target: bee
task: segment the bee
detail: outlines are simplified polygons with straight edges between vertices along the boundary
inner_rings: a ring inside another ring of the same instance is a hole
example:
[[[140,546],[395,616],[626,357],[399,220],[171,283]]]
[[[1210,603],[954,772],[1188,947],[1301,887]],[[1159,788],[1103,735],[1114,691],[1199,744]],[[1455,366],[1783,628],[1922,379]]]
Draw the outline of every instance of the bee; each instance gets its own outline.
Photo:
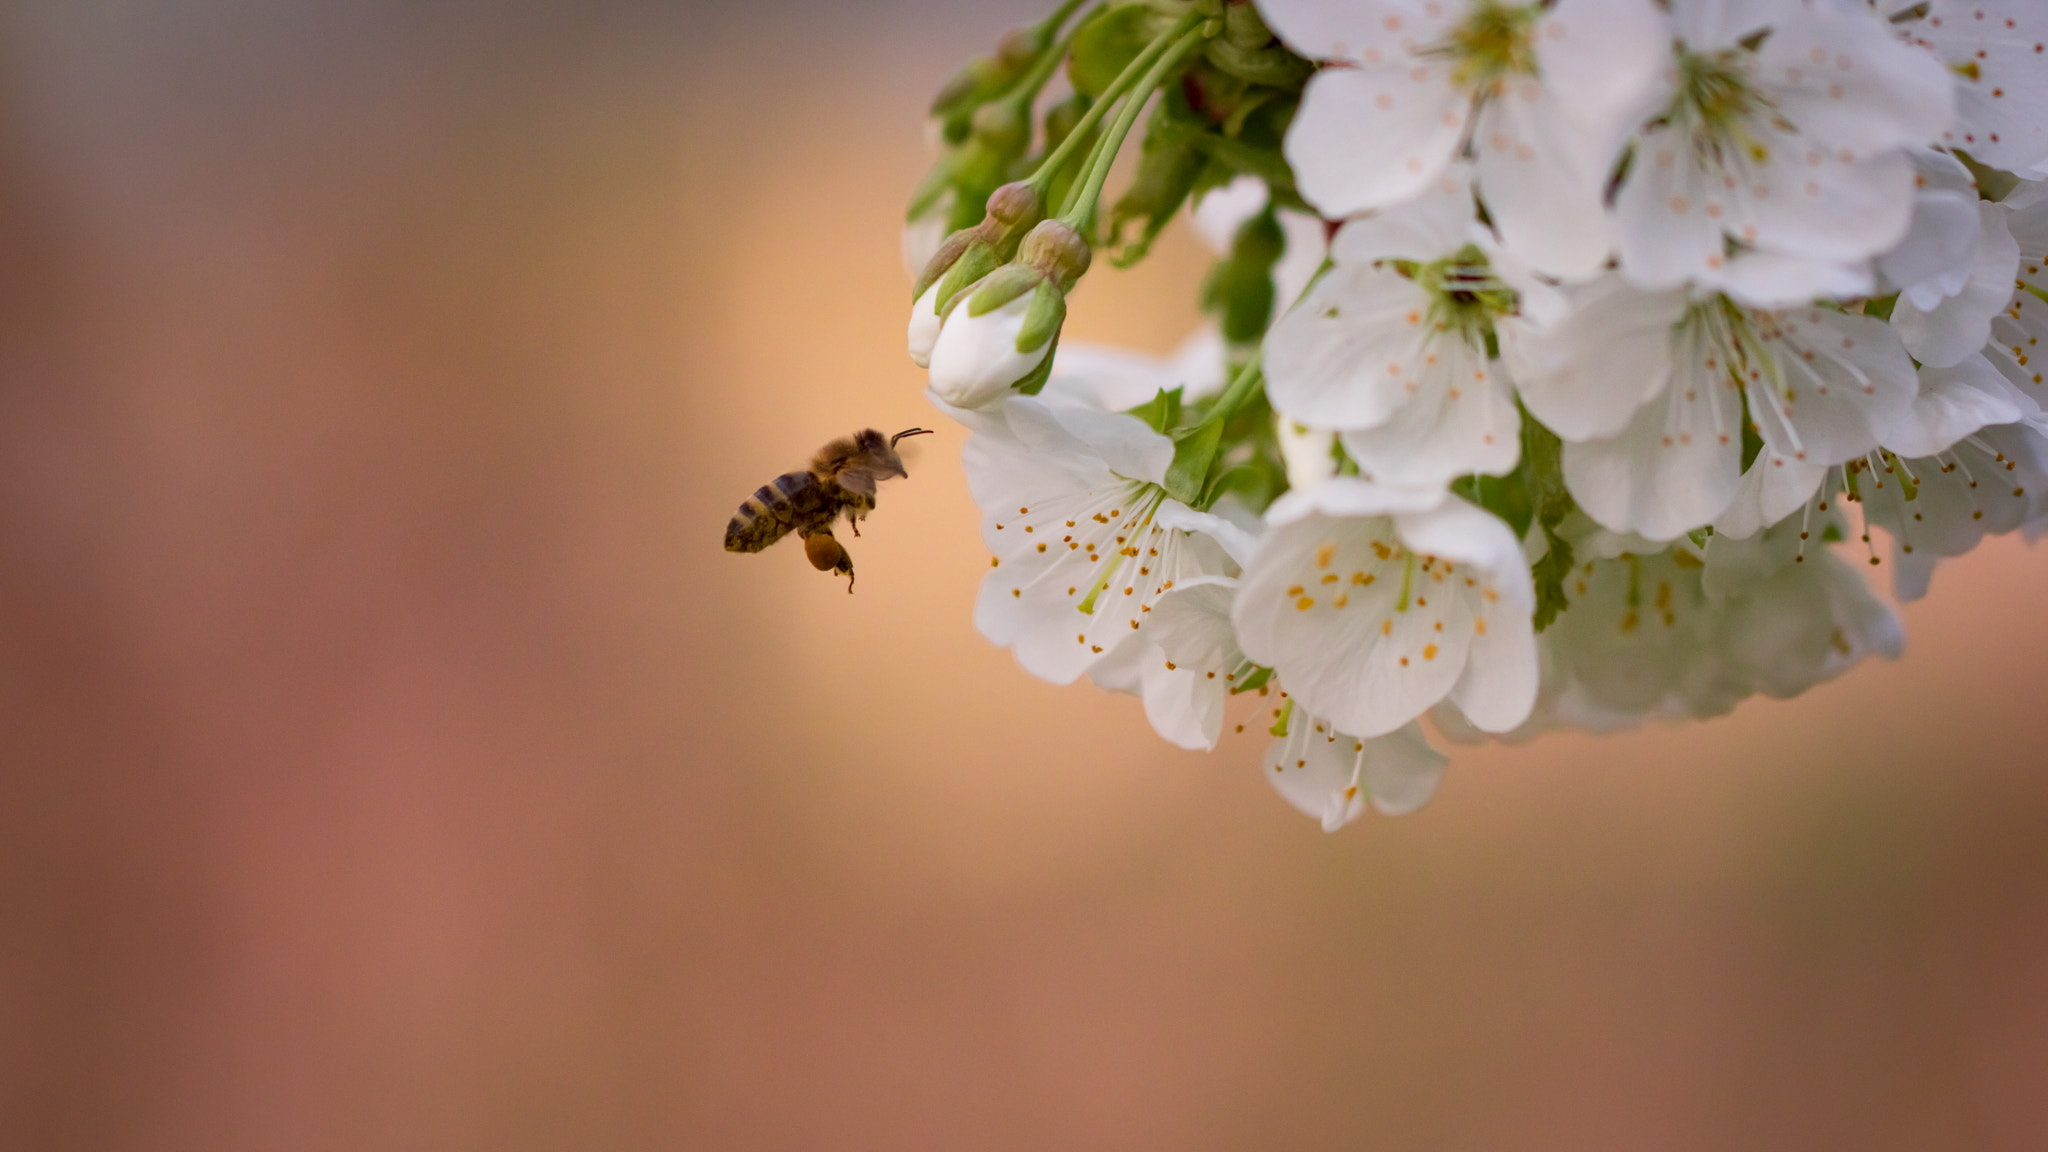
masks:
[[[914,427],[887,438],[872,428],[830,442],[817,452],[808,469],[788,472],[758,489],[739,509],[726,528],[725,549],[734,552],[759,552],[794,530],[804,541],[805,554],[815,569],[847,575],[851,594],[854,575],[850,557],[831,531],[842,512],[858,538],[858,522],[874,509],[878,481],[908,475],[894,447],[903,438],[932,432]]]

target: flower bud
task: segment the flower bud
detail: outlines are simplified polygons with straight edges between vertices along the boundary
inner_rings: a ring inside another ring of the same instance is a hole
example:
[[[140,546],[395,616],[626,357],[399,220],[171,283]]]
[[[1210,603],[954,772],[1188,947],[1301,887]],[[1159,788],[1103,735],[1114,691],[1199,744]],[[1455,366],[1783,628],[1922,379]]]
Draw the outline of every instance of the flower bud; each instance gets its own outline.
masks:
[[[1055,343],[1065,316],[1065,296],[1085,273],[1093,256],[1088,243],[1073,227],[1058,219],[1038,223],[1021,241],[1014,262],[1001,267],[942,305],[943,289],[930,307],[944,319],[929,358],[932,390],[942,399],[960,408],[986,405],[1039,371]]]
[[[941,292],[942,304],[950,304],[951,296],[962,287],[975,282],[1012,257],[1026,231],[1043,217],[1044,200],[1027,183],[1017,182],[998,187],[986,200],[986,213],[981,223],[955,232],[944,240],[918,277],[913,290],[913,299],[922,297],[927,289],[944,279],[948,282]]]
[[[940,333],[943,319],[936,306],[940,287],[935,283],[915,301],[908,327],[908,348],[911,360],[920,368],[929,367],[931,355]]]
[[[1018,336],[1023,330],[1036,296],[1022,293],[1002,305],[977,315],[967,306],[957,307],[946,319],[929,357],[931,390],[943,401],[961,408],[982,407],[1000,398],[1016,383],[1035,371],[1050,351],[1050,342],[1042,343],[1028,352],[1018,350]]]

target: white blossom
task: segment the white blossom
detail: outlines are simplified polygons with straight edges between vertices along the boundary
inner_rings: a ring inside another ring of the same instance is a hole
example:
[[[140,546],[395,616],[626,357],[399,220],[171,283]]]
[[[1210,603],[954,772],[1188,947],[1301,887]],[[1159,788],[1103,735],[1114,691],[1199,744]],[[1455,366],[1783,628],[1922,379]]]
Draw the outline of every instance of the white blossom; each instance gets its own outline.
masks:
[[[1490,731],[1515,727],[1528,713],[1536,683],[1530,576],[1514,533],[1497,518],[1441,491],[1407,490],[1340,477],[1283,496],[1267,513],[1269,528],[1242,578],[1232,615],[1245,655],[1275,672],[1308,709],[1359,736],[1381,736],[1414,719],[1440,700],[1450,699],[1473,724]]]
[[[976,434],[962,451],[973,498],[983,511],[983,537],[994,556],[977,601],[976,624],[989,640],[1012,649],[1025,670],[1055,683],[1069,683],[1143,627],[1157,599],[1180,580],[1232,571],[1229,550],[1249,556],[1251,549],[1240,528],[1169,498],[1160,485],[1172,456],[1172,443],[1135,418],[1068,401],[1018,395],[1003,401],[1004,427]]]
[[[1300,54],[1334,64],[1311,77],[1285,142],[1304,196],[1327,216],[1340,217],[1402,203],[1423,193],[1469,145],[1484,200],[1508,248],[1544,272],[1575,278],[1596,272],[1612,250],[1611,230],[1600,198],[1627,132],[1645,111],[1669,38],[1663,20],[1648,0],[1563,0],[1550,6],[1483,0],[1259,0],[1273,30]]]
[[[1329,722],[1300,709],[1286,709],[1286,734],[1276,738],[1264,757],[1266,780],[1294,807],[1320,821],[1325,832],[1334,832],[1361,816],[1368,802],[1385,815],[1405,815],[1422,807],[1434,793],[1448,760],[1429,744],[1418,725],[1411,723],[1381,737],[1361,738],[1341,732]]]
[[[1671,14],[1680,45],[1667,77],[1669,104],[1635,136],[1633,164],[1615,199],[1621,268],[1635,282],[1651,289],[1703,282],[1761,307],[1786,306],[1819,295],[1851,295],[1869,290],[1868,260],[1896,244],[1907,230],[1913,206],[1914,171],[1902,149],[1932,143],[1951,120],[1954,84],[1936,60],[1896,39],[1888,25],[1865,9],[1796,0],[1675,0]]]

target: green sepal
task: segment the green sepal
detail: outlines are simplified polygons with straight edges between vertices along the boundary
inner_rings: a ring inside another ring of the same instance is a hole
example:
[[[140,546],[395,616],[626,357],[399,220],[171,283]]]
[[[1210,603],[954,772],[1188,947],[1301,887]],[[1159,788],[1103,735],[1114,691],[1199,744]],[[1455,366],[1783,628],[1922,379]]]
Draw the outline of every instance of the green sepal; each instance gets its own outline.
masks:
[[[1230,692],[1234,694],[1255,691],[1268,683],[1273,675],[1273,669],[1269,667],[1257,666],[1243,683],[1231,686]]]
[[[1229,34],[1207,42],[1205,54],[1208,63],[1234,78],[1253,84],[1289,91],[1299,91],[1316,68],[1314,64],[1290,51],[1276,41],[1270,40],[1263,46],[1246,46]],[[1230,6],[1226,11],[1226,28],[1232,23],[1230,16],[1252,8],[1250,4]]]
[[[966,303],[967,313],[970,317],[980,316],[1008,304],[1032,289],[1043,280],[1043,273],[1028,266],[1009,264],[994,271],[980,281],[980,285]]]
[[[1570,605],[1564,586],[1575,562],[1571,544],[1556,530],[1577,508],[1563,480],[1561,439],[1524,410],[1522,414],[1522,458],[1515,473],[1523,477],[1536,526],[1543,532],[1548,551],[1532,568],[1536,603],[1531,623],[1538,632],[1546,628]]]
[[[1545,528],[1548,551],[1532,565],[1531,572],[1534,583],[1536,599],[1532,620],[1534,630],[1541,633],[1570,605],[1564,590],[1566,581],[1575,564],[1573,551],[1569,542],[1553,534]]]
[[[1269,729],[1269,734],[1274,736],[1283,738],[1287,736],[1295,702],[1291,697],[1280,710],[1280,713],[1275,722]]]
[[[1745,418],[1741,423],[1742,440],[1740,458],[1740,471],[1747,473],[1763,449],[1764,443],[1756,424]]]
[[[1025,395],[1036,395],[1040,393],[1050,377],[1059,343],[1059,336],[1056,334],[1050,347],[1033,371],[1011,386],[1018,392]]]
[[[1272,464],[1261,456],[1227,468],[1216,477],[1202,497],[1202,508],[1212,507],[1223,495],[1236,493],[1245,506],[1256,512],[1263,512],[1284,485],[1284,478]]]
[[[939,294],[935,302],[935,309],[942,316],[948,313],[958,295],[981,280],[1002,264],[993,246],[984,241],[978,241],[970,244],[940,281]]]
[[[1098,98],[1172,21],[1171,17],[1154,11],[1141,3],[1115,7],[1083,26],[1075,36],[1067,60],[1067,73],[1074,90]]]
[[[1487,510],[1506,522],[1519,538],[1526,535],[1535,519],[1535,509],[1523,477],[1512,473],[1504,477],[1468,475],[1455,478],[1448,487],[1452,493]]]
[[[1197,505],[1218,453],[1223,431],[1223,421],[1207,420],[1201,424],[1176,435],[1174,457],[1166,473],[1163,486],[1170,497],[1192,507]]]
[[[1899,297],[1898,292],[1893,294],[1868,300],[1864,303],[1863,314],[1883,320],[1889,321],[1892,315]]]
[[[1027,354],[1043,346],[1060,331],[1066,312],[1065,295],[1053,281],[1032,269],[1026,269],[1039,277],[1023,325],[1014,341],[1017,352]],[[977,294],[975,303],[979,303],[981,295]]]
[[[975,229],[959,229],[950,234],[927,263],[913,286],[911,299],[913,303],[923,296],[924,292],[954,266],[977,237]]]
[[[1165,433],[1179,423],[1181,413],[1182,389],[1176,388],[1170,390],[1161,388],[1151,400],[1127,410],[1127,413],[1144,421],[1157,432]]]

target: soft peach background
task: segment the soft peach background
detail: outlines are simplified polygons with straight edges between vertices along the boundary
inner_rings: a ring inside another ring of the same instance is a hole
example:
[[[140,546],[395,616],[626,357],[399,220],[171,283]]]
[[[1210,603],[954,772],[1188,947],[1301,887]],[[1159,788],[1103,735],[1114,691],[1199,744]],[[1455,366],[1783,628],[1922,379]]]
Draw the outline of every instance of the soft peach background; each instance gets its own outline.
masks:
[[[857,545],[857,596],[787,551],[735,558],[717,544],[736,502],[833,434],[933,422],[903,351],[897,205],[923,166],[919,109],[936,82],[1033,5],[294,4],[43,2],[0,9],[0,1140],[21,1149],[2032,1149],[2048,1146],[2048,788],[2043,555],[2007,540],[1945,571],[1909,620],[1909,653],[1789,704],[1754,702],[1720,723],[1462,754],[1430,809],[1325,837],[1259,781],[1250,741],[1203,758],[1158,743],[1131,701],[1035,683],[972,631],[969,605],[985,564],[957,463],[958,431],[927,439]],[[1167,348],[1185,328],[1201,255],[1181,236],[1138,273],[1095,275],[1075,303],[1077,334]]]

